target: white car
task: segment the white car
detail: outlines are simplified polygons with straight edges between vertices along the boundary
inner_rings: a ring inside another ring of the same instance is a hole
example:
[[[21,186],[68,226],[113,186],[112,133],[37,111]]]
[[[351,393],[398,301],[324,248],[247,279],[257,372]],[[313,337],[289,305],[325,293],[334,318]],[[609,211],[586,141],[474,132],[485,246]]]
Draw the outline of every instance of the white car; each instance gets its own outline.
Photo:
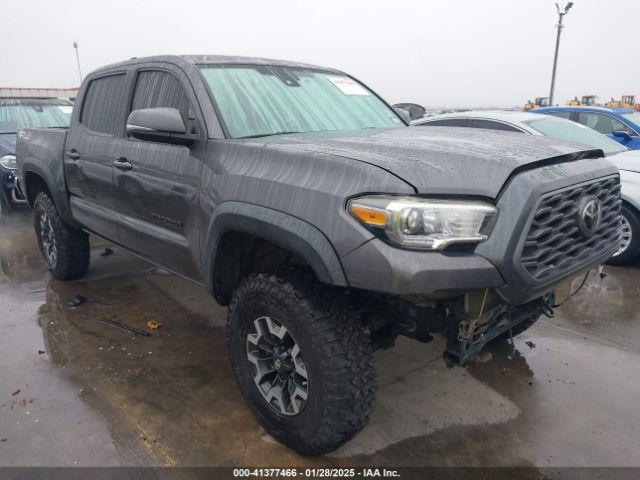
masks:
[[[621,177],[623,208],[622,242],[620,248],[608,263],[616,265],[627,264],[636,258],[640,252],[640,150],[630,150],[606,136],[588,127],[572,121],[544,114],[516,111],[468,111],[426,117],[411,123],[415,126],[480,128],[540,135],[587,145],[603,150],[608,159],[619,168]]]

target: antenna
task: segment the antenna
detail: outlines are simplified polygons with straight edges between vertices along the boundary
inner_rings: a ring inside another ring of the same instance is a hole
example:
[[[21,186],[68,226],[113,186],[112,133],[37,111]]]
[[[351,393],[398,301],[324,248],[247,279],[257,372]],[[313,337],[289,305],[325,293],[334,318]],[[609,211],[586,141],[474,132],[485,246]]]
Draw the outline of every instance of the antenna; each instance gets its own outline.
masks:
[[[79,45],[77,39],[74,39],[73,44],[73,48],[74,46],[76,56],[77,64],[79,79],[80,83],[82,83],[82,77],[80,61],[79,54]]]

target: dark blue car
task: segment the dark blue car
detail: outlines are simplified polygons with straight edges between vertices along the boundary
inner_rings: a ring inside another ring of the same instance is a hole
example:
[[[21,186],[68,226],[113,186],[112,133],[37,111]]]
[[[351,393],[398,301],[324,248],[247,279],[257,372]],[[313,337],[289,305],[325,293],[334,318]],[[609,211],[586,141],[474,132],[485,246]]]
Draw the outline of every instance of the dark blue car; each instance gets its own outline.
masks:
[[[16,186],[16,163],[15,154],[16,136],[19,128],[25,127],[64,128],[68,127],[73,104],[69,100],[59,99],[21,98],[0,98],[0,220],[13,209],[26,204]]]
[[[601,133],[609,136],[629,149],[640,149],[640,112],[626,108],[589,107],[571,106],[565,107],[547,107],[534,109],[530,112],[552,115],[572,120],[587,126]]]

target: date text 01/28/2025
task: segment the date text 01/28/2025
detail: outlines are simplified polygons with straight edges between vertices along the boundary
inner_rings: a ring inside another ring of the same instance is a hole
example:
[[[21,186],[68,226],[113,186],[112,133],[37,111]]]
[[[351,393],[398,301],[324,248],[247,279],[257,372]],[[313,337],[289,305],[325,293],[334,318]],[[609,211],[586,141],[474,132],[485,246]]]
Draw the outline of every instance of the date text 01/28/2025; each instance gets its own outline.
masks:
[[[372,478],[399,478],[400,474],[397,470],[382,468],[364,468],[360,469],[350,468],[308,468],[303,470],[299,470],[295,468],[264,468],[248,469],[234,469],[233,476],[237,478],[246,477],[261,477],[284,478],[282,477],[294,478],[298,476],[308,478],[353,478],[357,477]]]

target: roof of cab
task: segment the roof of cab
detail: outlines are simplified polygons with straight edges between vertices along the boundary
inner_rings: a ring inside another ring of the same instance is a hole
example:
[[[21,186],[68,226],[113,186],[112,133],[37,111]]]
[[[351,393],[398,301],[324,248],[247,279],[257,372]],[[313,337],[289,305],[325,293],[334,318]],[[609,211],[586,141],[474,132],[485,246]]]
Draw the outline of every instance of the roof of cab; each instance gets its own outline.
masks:
[[[91,73],[101,72],[133,65],[154,62],[161,62],[174,64],[178,66],[213,65],[231,64],[240,65],[252,65],[281,66],[338,72],[338,70],[331,68],[317,66],[305,63],[273,59],[254,57],[215,55],[160,55],[162,56],[136,57],[127,60],[102,67]]]

